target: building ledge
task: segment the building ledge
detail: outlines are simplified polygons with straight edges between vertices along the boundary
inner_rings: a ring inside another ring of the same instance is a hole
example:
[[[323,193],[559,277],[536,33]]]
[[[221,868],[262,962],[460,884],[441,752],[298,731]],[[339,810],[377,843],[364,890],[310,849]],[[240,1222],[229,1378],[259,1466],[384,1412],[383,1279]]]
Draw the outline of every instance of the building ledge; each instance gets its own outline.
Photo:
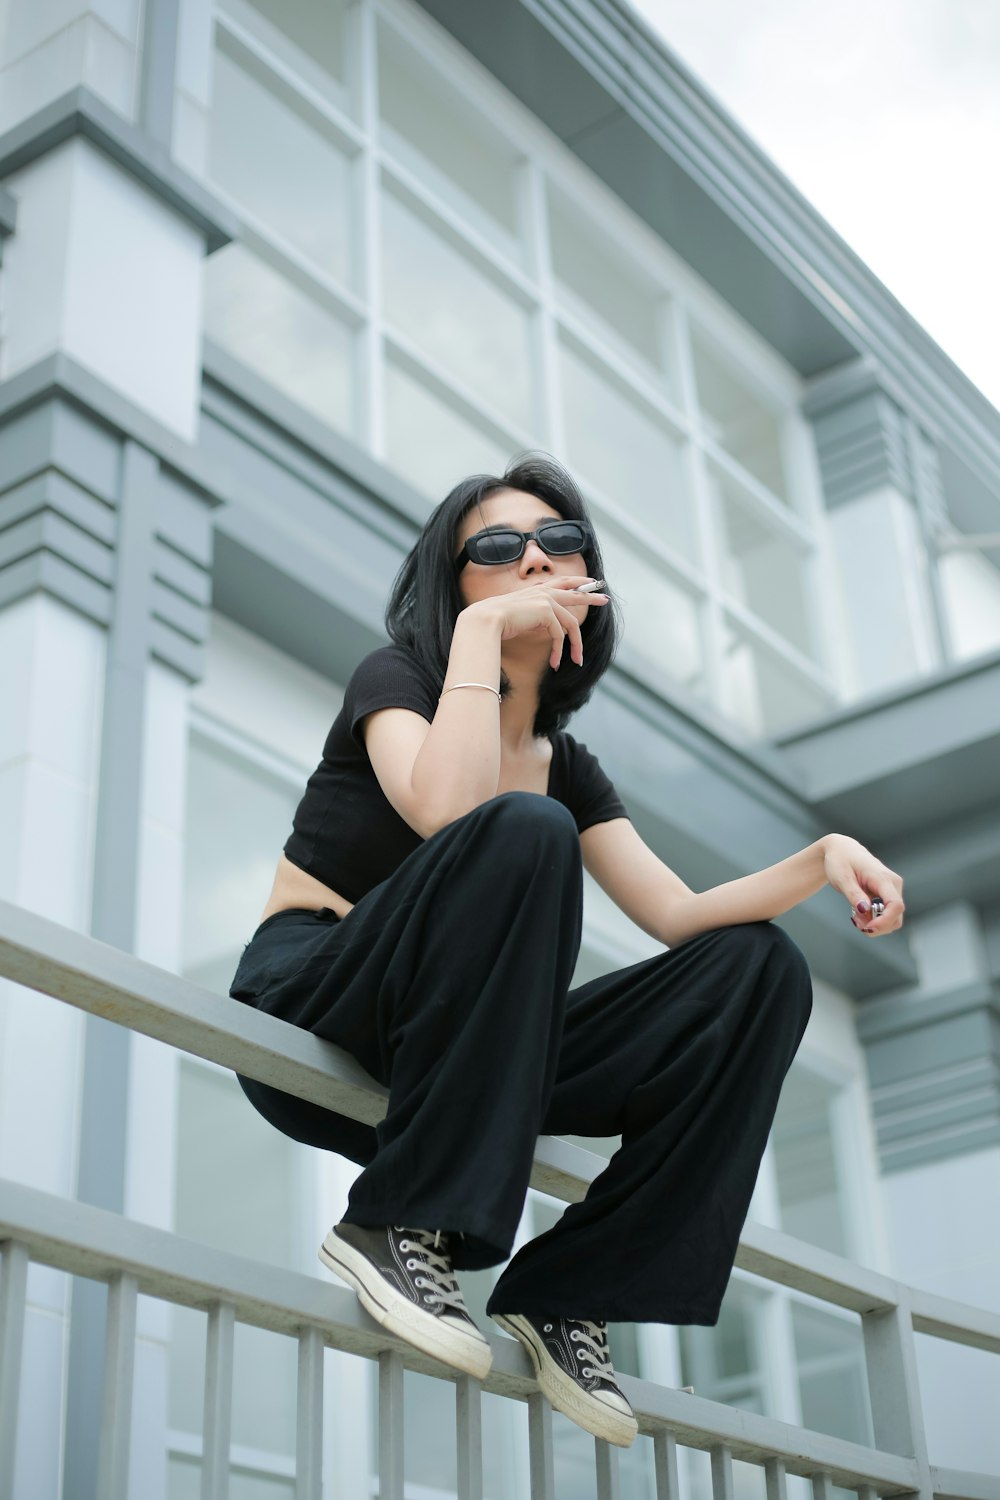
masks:
[[[201,183],[171,160],[165,148],[125,119],[89,89],[81,86],[64,94],[0,136],[0,181],[77,135],[83,137],[204,234],[207,254],[219,249],[237,236],[238,226],[230,211]],[[0,199],[0,221],[5,211]]]

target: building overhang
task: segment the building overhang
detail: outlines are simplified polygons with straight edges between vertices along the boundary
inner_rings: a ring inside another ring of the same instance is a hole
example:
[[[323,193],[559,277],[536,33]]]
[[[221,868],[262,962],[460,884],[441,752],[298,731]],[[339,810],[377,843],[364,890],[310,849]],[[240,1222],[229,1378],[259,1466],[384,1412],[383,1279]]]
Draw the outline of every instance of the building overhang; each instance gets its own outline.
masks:
[[[652,30],[620,0],[494,0],[489,6],[465,4],[463,0],[421,0],[423,8],[550,129],[805,378],[817,376],[860,355],[873,360],[883,385],[994,497],[1000,493],[1000,414],[863,262]]]

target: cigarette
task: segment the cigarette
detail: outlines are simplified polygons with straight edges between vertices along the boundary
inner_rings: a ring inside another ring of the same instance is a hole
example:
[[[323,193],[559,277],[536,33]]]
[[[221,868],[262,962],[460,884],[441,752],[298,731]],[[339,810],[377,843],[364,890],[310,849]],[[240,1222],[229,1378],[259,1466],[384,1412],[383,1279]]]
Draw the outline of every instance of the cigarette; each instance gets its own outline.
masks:
[[[603,578],[582,584],[574,591],[581,592],[589,592],[604,591],[605,585]]]

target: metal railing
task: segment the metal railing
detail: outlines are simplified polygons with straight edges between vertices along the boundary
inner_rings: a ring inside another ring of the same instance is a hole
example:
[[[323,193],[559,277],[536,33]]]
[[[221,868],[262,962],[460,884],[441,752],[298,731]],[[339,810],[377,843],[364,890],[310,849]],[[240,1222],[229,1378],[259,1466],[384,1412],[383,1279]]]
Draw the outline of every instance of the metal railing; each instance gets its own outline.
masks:
[[[458,1500],[482,1500],[481,1392],[528,1402],[531,1500],[551,1500],[555,1493],[551,1407],[538,1390],[527,1355],[512,1339],[494,1337],[494,1366],[484,1382],[460,1375],[396,1339],[363,1313],[354,1295],[322,1280],[213,1249],[100,1209],[9,1182],[0,1182],[0,1497],[12,1494],[28,1266],[31,1261],[109,1283],[99,1459],[101,1500],[126,1500],[138,1296],[142,1294],[207,1312],[202,1473],[202,1500],[227,1500],[235,1322],[288,1334],[298,1341],[296,1500],[321,1500],[323,1353],[326,1346],[376,1360],[379,1367],[379,1494],[382,1500],[403,1500],[404,1367],[456,1384]],[[619,1377],[644,1434],[652,1440],[657,1500],[679,1500],[678,1447],[709,1451],[714,1500],[733,1500],[735,1460],[763,1467],[767,1500],[784,1500],[788,1474],[809,1477],[815,1500],[830,1500],[832,1485],[854,1489],[860,1500],[910,1493],[929,1500],[1000,1500],[1000,1477],[932,1466],[928,1460],[916,1369],[915,1332],[1000,1354],[1000,1315],[915,1289],[781,1232],[748,1222],[739,1243],[737,1267],[861,1315],[875,1445],[871,1448],[625,1375]],[[282,1090],[374,1125],[385,1114],[386,1094],[347,1054],[307,1032],[202,989],[144,961],[9,903],[0,902],[0,975]],[[579,1201],[606,1160],[556,1138],[540,1137],[530,1181],[532,1186],[567,1201]],[[597,1500],[619,1497],[619,1450],[595,1438]]]

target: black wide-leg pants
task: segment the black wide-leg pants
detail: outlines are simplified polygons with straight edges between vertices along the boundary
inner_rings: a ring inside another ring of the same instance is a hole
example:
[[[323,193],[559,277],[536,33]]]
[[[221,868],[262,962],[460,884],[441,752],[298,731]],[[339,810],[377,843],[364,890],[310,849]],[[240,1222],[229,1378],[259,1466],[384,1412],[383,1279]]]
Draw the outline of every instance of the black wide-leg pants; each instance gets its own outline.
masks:
[[[263,922],[244,951],[229,993],[341,1046],[390,1091],[387,1115],[373,1128],[254,1081],[238,1080],[255,1108],[285,1134],[363,1164],[342,1218],[351,1223],[449,1230],[455,1268],[478,1269],[507,1260],[521,1214],[538,1134],[622,1135],[622,1145],[579,1203],[570,1205],[553,1228],[522,1247],[498,1279],[487,1309],[617,1321],[716,1324],[782,1085],[809,1018],[813,991],[805,958],[784,930],[767,921],[716,929],[571,991],[583,924],[580,838],[571,812],[556,799],[515,791],[493,798],[435,833],[340,920],[332,911],[284,910]]]

